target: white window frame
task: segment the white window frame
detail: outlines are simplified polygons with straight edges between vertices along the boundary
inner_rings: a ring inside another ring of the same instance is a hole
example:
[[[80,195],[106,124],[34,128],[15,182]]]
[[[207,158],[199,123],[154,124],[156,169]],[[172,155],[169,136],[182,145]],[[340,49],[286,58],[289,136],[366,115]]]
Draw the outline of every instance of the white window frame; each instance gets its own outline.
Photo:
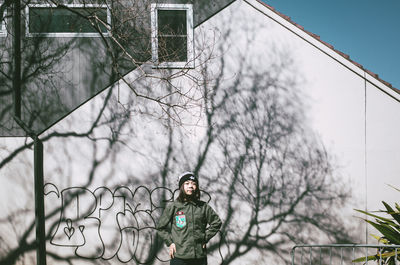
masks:
[[[52,4],[28,4],[25,9],[26,15],[26,20],[25,24],[26,34],[27,37],[34,37],[38,36],[47,37],[99,37],[103,36],[108,37],[112,35],[109,28],[106,33],[90,32],[77,33],[75,32],[66,32],[44,33],[29,33],[29,9],[32,7],[41,7],[56,8],[56,5]],[[107,11],[107,24],[111,26],[111,12],[109,6],[105,5],[97,4],[66,4],[65,6],[72,8],[105,8]]]
[[[192,4],[164,4],[153,3],[151,6],[151,33],[152,51],[152,55],[153,67],[158,68],[194,68],[194,56],[193,21],[193,8]],[[187,39],[187,62],[159,62],[158,57],[158,10],[186,10]]]
[[[3,18],[4,19],[0,20],[0,37],[5,37],[7,35],[6,24],[7,13],[7,9],[5,10],[4,11]],[[4,1],[0,1],[0,4],[4,3],[2,2]]]

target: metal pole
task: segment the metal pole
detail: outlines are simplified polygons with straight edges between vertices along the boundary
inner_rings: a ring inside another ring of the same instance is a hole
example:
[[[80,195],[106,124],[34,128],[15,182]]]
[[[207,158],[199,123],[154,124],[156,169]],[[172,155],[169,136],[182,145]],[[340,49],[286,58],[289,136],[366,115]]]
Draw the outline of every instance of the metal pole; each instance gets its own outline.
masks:
[[[44,202],[43,152],[43,144],[36,134],[25,125],[21,118],[21,59],[21,4],[20,0],[14,0],[13,11],[13,31],[14,35],[13,42],[13,63],[14,67],[13,72],[13,92],[14,114],[14,119],[34,141],[34,173],[35,207],[36,244],[36,255],[37,265],[46,265],[46,246],[45,225]]]
[[[46,248],[45,225],[44,202],[44,198],[43,161],[43,144],[41,140],[36,136],[34,138],[34,175],[35,197],[35,215],[36,231],[37,253],[36,252],[37,260],[37,265],[46,265]]]
[[[21,118],[21,5],[20,0],[15,0],[13,7],[13,30],[14,34],[13,43],[13,50],[14,48],[13,59],[14,70],[13,79],[13,92],[14,114],[16,117]]]

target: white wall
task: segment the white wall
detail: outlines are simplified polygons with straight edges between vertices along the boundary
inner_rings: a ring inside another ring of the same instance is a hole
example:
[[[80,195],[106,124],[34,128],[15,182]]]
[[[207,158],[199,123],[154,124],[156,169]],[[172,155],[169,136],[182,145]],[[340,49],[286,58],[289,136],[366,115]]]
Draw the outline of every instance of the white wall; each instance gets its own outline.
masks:
[[[385,209],[380,201],[384,201],[393,206],[395,202],[399,203],[399,192],[387,185],[392,185],[398,188],[400,183],[399,179],[400,167],[400,142],[398,138],[400,119],[400,105],[398,99],[392,97],[385,93],[373,84],[367,83],[367,107],[366,111],[367,133],[367,191],[368,209],[371,210]]]
[[[354,208],[373,210],[382,209],[380,201],[384,200],[391,203],[398,201],[398,192],[386,185],[391,184],[398,187],[400,183],[398,179],[400,150],[400,142],[397,137],[400,127],[399,119],[400,101],[399,95],[383,84],[366,73],[367,82],[362,70],[323,44],[288,22],[258,2],[251,1],[238,1],[202,25],[204,31],[216,28],[220,31],[222,36],[229,31],[229,37],[223,39],[226,50],[224,56],[232,69],[225,75],[232,76],[242,65],[249,66],[250,71],[271,67],[271,61],[277,62],[282,54],[288,55],[292,62],[290,70],[298,84],[292,88],[300,90],[306,110],[304,123],[320,138],[337,167],[337,174],[353,192],[352,198],[345,211],[346,218],[351,222],[356,221]],[[360,242],[366,242],[365,233],[359,236]]]

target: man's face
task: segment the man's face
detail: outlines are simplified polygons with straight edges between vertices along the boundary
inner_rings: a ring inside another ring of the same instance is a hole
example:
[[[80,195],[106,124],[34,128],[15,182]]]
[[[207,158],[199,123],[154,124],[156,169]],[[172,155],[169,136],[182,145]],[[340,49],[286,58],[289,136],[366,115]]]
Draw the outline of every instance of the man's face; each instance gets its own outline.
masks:
[[[184,190],[185,194],[189,196],[194,194],[194,193],[197,188],[196,182],[191,180],[186,180],[188,181],[185,181],[183,185],[184,185]]]

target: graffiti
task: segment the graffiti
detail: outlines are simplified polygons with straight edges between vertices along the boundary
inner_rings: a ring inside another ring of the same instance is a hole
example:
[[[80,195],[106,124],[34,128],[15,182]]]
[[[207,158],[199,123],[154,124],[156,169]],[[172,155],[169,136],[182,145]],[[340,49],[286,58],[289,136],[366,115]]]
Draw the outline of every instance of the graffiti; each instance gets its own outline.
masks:
[[[47,204],[55,205],[61,210],[57,225],[53,227],[50,245],[65,248],[74,248],[74,254],[79,257],[87,259],[100,259],[108,260],[116,258],[121,262],[126,263],[133,260],[137,263],[145,263],[156,254],[148,255],[154,250],[156,221],[162,212],[166,202],[172,201],[175,195],[169,188],[159,187],[151,190],[143,186],[138,187],[133,191],[126,187],[118,187],[113,191],[105,187],[99,187],[93,191],[82,187],[73,187],[64,189],[60,191],[54,184],[49,183],[45,184],[45,199]],[[162,258],[156,256],[157,259],[163,261]]]

